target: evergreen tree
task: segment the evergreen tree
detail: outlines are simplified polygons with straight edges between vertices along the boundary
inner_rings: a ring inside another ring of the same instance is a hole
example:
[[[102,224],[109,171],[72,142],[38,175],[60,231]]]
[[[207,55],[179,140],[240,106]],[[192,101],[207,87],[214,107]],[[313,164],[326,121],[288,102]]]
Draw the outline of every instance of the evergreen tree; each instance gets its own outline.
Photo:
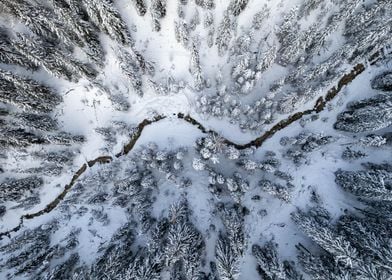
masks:
[[[64,43],[71,48],[74,42],[78,42],[79,38],[72,30],[65,28],[62,23],[54,14],[50,9],[37,3],[32,4],[24,0],[7,0],[2,4],[10,14],[20,20],[36,35],[52,42],[55,41],[59,41]]]
[[[175,23],[175,35],[177,42],[181,43],[185,48],[188,48],[190,43],[190,33],[187,25],[184,20],[179,20],[181,21]]]
[[[262,9],[254,15],[252,23],[252,27],[256,29],[257,30],[261,29],[263,27],[262,25],[265,20],[269,18],[270,14],[270,8],[266,5],[264,5]]]
[[[29,69],[35,69],[38,67],[37,66],[20,53],[16,50],[12,43],[12,39],[9,35],[7,30],[4,28],[0,27],[0,63],[9,64],[14,64],[18,65],[23,66]]]
[[[0,70],[0,77],[1,81],[0,86],[0,101],[14,105],[23,110],[27,110],[30,112],[42,112],[47,113],[53,110],[62,100],[60,96],[54,93],[51,89],[36,82],[30,79],[28,79],[15,75],[8,71]]]
[[[205,82],[203,77],[200,63],[199,52],[195,44],[193,44],[191,51],[191,55],[189,68],[189,72],[190,72],[192,76],[194,81],[194,85],[195,89],[199,91],[203,89],[204,87]]]
[[[390,169],[377,166],[369,167],[368,166],[368,170],[354,171],[347,171],[339,170],[335,172],[335,177],[336,183],[344,189],[360,197],[367,199],[388,200],[392,200],[392,194],[391,190],[392,186],[392,177],[390,171]]]
[[[375,131],[392,125],[392,97],[387,94],[380,94],[376,96],[368,99],[355,102],[348,105],[349,110],[342,113],[338,116],[337,121],[334,125],[334,128],[339,130],[351,132],[358,132]]]
[[[317,220],[317,218],[310,214],[305,213],[301,211],[292,214],[292,218],[297,225],[309,238],[316,243],[334,257],[335,261],[346,267],[352,267],[357,260],[358,256],[358,252],[352,245],[345,237],[338,234],[332,229],[323,223]]]
[[[153,30],[157,32],[161,30],[160,20],[166,16],[166,0],[152,0],[151,3],[150,8],[150,12],[152,17],[153,23]]]
[[[274,45],[263,52],[260,48],[260,50],[257,56],[257,62],[256,69],[261,72],[263,72],[267,70],[274,62],[276,58],[277,53],[277,49],[276,45]]]
[[[237,204],[233,205],[229,203],[227,204],[218,205],[218,210],[224,225],[225,232],[221,232],[219,235],[215,250],[216,254],[216,265],[218,274],[221,279],[231,280],[238,279],[240,272],[240,261],[244,251],[245,245],[245,238],[243,225],[244,221],[244,217],[243,208]]]
[[[146,4],[144,0],[133,0],[133,3],[137,12],[140,16],[144,16],[146,14],[147,10]]]
[[[260,186],[262,190],[286,202],[290,202],[291,198],[291,189],[294,187],[290,184],[286,184],[288,185],[284,186],[280,184],[271,182],[271,181],[265,179],[259,182],[259,186]]]
[[[119,13],[114,6],[111,0],[82,0],[83,6],[91,21],[93,23],[102,31],[109,35],[112,39],[120,43],[124,44],[128,44],[132,42],[132,40],[126,25],[122,19]]]
[[[267,242],[261,247],[255,243],[252,247],[252,254],[256,259],[258,266],[258,270],[261,275],[263,279],[274,280],[280,280],[278,279],[287,280],[285,279],[294,280],[301,280],[303,279],[302,275],[298,273],[291,263],[287,261],[281,262],[278,256],[277,248],[278,244],[271,240]]]
[[[213,9],[215,6],[214,0],[195,0],[196,5],[197,5],[203,8],[208,9]]]
[[[0,184],[0,201],[15,201],[19,200],[27,193],[31,194],[38,191],[43,185],[43,179],[35,176],[30,176],[25,178],[17,179],[7,179]]]
[[[387,143],[387,139],[384,137],[379,135],[371,134],[360,138],[359,140],[359,144],[368,147],[380,147],[386,144]]]
[[[90,80],[94,78],[97,74],[96,70],[89,66],[77,61],[68,54],[61,53],[56,47],[56,46],[47,42],[43,42],[36,39],[35,41],[31,38],[19,33],[17,34],[18,40],[14,42],[16,49],[37,65],[41,66],[49,73],[59,78],[65,77],[67,79],[71,81],[78,81],[82,76]]]
[[[230,11],[234,16],[238,16],[246,7],[246,4],[247,6],[249,0],[231,0],[230,5],[229,3],[228,11]]]
[[[377,76],[372,80],[371,85],[373,89],[381,90],[386,91],[392,91],[392,72],[385,72]]]
[[[236,22],[232,15],[231,15],[226,11],[221,22],[218,27],[217,32],[217,36],[215,41],[218,48],[218,52],[220,56],[223,56],[227,51],[229,47],[230,42],[234,34],[234,29],[236,25]]]
[[[96,29],[90,22],[83,19],[83,15],[77,14],[82,12],[81,10],[75,11],[72,8],[72,4],[69,4],[62,0],[51,0],[53,4],[54,8],[54,12],[62,21],[66,25],[68,29],[75,33],[78,39],[75,43],[85,51],[89,58],[97,64],[102,66],[102,61],[104,57],[103,49],[102,48],[97,34]]]
[[[216,247],[216,257],[217,269],[220,279],[225,280],[233,280],[238,279],[240,274],[239,265],[240,265],[239,260],[237,253],[230,242],[227,237],[219,236]]]
[[[139,96],[143,96],[142,87],[142,78],[143,70],[142,68],[143,64],[137,58],[137,54],[133,50],[129,50],[117,48],[116,51],[118,58],[120,67],[122,71],[125,75],[129,81],[131,83],[132,87]]]

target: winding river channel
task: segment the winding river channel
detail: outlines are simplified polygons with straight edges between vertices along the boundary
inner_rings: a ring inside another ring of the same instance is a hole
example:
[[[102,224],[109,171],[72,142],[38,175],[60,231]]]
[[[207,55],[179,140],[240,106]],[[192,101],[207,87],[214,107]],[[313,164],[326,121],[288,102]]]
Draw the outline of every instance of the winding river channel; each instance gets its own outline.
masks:
[[[345,86],[351,82],[366,69],[364,64],[357,64],[349,73],[342,76],[337,85],[329,90],[325,96],[320,96],[313,107],[314,108],[295,113],[274,125],[272,128],[250,142],[243,144],[238,144],[222,137],[221,137],[226,145],[231,145],[240,150],[252,147],[261,147],[264,142],[278,132],[304,116],[310,114],[319,113],[325,109],[327,103],[334,99]],[[12,232],[16,232],[22,227],[24,220],[30,220],[34,218],[50,212],[57,207],[74,185],[82,174],[84,174],[89,168],[97,164],[106,164],[112,162],[113,158],[112,156],[102,155],[84,164],[76,171],[71,180],[64,188],[64,190],[52,201],[39,211],[22,215],[17,226],[7,231],[0,233],[0,240],[5,236],[10,237]],[[167,118],[167,116],[159,115],[151,119],[146,119],[139,123],[127,144],[124,145],[121,152],[115,155],[116,159],[131,152],[136,143],[140,137],[145,127]],[[191,124],[206,134],[220,135],[216,132],[206,128],[199,122],[189,115],[180,112],[174,115],[175,117]]]

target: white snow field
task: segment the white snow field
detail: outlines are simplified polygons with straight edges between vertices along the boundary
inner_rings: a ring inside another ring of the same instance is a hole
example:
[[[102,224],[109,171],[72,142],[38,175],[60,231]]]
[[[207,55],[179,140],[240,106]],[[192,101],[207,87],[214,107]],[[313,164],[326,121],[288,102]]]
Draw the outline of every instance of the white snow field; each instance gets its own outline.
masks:
[[[392,280],[392,62],[391,58],[392,4],[389,0],[100,0],[2,0],[0,4],[0,279],[102,279],[245,280],[357,279]]]

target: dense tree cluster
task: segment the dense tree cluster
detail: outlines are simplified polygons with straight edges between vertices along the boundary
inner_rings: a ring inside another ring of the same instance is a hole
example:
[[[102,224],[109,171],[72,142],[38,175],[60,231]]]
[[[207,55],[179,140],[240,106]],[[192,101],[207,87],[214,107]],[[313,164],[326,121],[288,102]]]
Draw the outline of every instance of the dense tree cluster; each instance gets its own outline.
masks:
[[[240,274],[240,268],[239,270],[241,256],[243,255],[245,247],[244,218],[244,209],[238,204],[231,205],[229,204],[219,204],[217,209],[222,217],[222,221],[226,230],[220,233],[215,247],[216,253],[216,263],[211,265],[216,268],[217,276],[221,279],[237,279]]]
[[[265,243],[262,247],[256,244],[252,245],[252,253],[255,257],[257,261],[258,266],[258,270],[261,276],[266,279],[287,280],[285,279],[294,280],[302,280],[303,278],[301,274],[296,270],[293,264],[286,260],[282,262],[279,258],[277,250],[278,244],[271,240]]]
[[[342,155],[342,159],[350,161],[366,157],[368,155],[360,150],[354,150],[348,147],[343,151]]]
[[[16,179],[7,179],[0,184],[0,202],[11,201],[17,201],[24,197],[27,194],[31,194],[38,191],[43,184],[43,179],[35,176],[24,177],[26,178]]]
[[[323,208],[319,206],[312,208],[307,212],[298,212],[293,214],[293,218],[301,230],[314,242],[323,249],[323,253],[320,255],[315,254],[301,245],[298,246],[299,252],[298,258],[305,272],[310,275],[315,279],[344,279],[348,277],[355,279],[389,279],[392,272],[390,265],[391,248],[390,244],[391,236],[389,229],[391,225],[390,213],[383,211],[379,211],[381,204],[372,202],[360,213],[348,212],[340,217],[337,222],[332,223],[330,214]],[[353,194],[368,198],[367,194],[354,190]],[[340,171],[337,175],[337,180],[344,180]],[[379,201],[384,199],[377,196],[372,197]],[[388,206],[388,201],[383,207]],[[368,188],[370,192],[374,191],[370,188]]]
[[[364,198],[386,200],[392,200],[391,187],[392,189],[392,176],[391,174],[392,166],[388,164],[383,165],[369,164],[365,164],[366,169],[359,171],[347,171],[339,170],[335,173],[336,179],[337,184],[347,191],[352,193],[360,197]]]
[[[280,144],[283,146],[290,146],[285,153],[285,156],[293,161],[295,164],[300,165],[307,162],[308,158],[307,154],[312,152],[334,141],[334,137],[330,136],[326,136],[322,134],[318,134],[309,132],[303,132],[294,137],[282,137],[280,140]]]
[[[336,129],[355,133],[360,132],[370,132],[379,130],[389,126],[392,124],[392,98],[390,94],[379,94],[374,97],[354,102],[348,105],[348,110],[343,112],[338,116],[337,121],[334,126]]]
[[[371,85],[373,89],[375,89],[385,91],[392,91],[392,72],[385,72],[377,76],[372,80]]]

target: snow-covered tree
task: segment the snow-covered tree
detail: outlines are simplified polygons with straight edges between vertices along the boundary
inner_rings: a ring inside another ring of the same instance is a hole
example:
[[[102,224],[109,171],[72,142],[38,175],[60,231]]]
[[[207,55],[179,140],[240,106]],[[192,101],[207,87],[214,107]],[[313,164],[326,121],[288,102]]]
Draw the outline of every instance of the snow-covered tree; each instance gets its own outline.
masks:
[[[193,159],[192,165],[194,169],[198,171],[205,170],[206,166],[204,162],[203,163],[202,159],[194,158],[196,159]]]
[[[220,56],[223,56],[227,51],[229,47],[229,45],[234,33],[234,29],[236,24],[236,22],[232,15],[228,14],[230,13],[226,11],[221,22],[218,27],[217,32],[217,36],[215,42],[218,48],[218,52]]]
[[[150,12],[152,17],[153,25],[153,30],[156,31],[160,31],[161,27],[160,22],[161,19],[166,16],[166,0],[152,0],[150,4]]]
[[[379,147],[384,145],[387,143],[387,139],[384,137],[379,135],[371,134],[360,138],[359,140],[359,144],[368,147]]]
[[[310,238],[335,258],[335,261],[341,263],[343,266],[352,267],[356,261],[358,254],[357,250],[352,245],[345,237],[340,235],[332,229],[328,228],[326,224],[322,224],[316,219],[320,219],[317,216],[315,217],[310,214],[305,213],[301,211],[299,211],[292,214],[292,218],[299,228]]]
[[[127,27],[120,15],[120,14],[114,6],[111,0],[83,0],[82,3],[84,8],[88,15],[90,20],[102,31],[109,35],[112,39],[123,44],[127,44],[131,42],[131,38]]]
[[[348,147],[343,151],[342,155],[342,159],[350,161],[350,160],[354,160],[366,157],[367,155],[367,154],[359,150],[354,150]]]
[[[262,277],[266,279],[287,280],[285,279],[294,280],[299,280],[303,279],[302,275],[298,273],[291,263],[287,261],[281,262],[281,260],[279,259],[277,250],[278,244],[271,240],[265,243],[262,247],[256,244],[252,245],[252,254],[256,259],[258,266],[258,270]]]
[[[263,72],[267,70],[274,62],[276,58],[277,54],[277,49],[276,45],[273,45],[273,46],[264,51],[260,50],[257,56],[257,62],[256,69],[261,72]]]
[[[18,107],[23,110],[27,110],[31,112],[42,112],[47,113],[53,110],[63,99],[55,93],[51,89],[32,80],[15,75],[8,71],[0,70],[0,77],[1,81],[0,88],[0,101],[17,106]]]
[[[196,5],[197,5],[206,9],[213,9],[215,6],[214,0],[195,0]]]
[[[25,195],[30,193],[31,194],[38,191],[44,184],[43,179],[36,176],[30,176],[25,178],[17,179],[7,179],[0,184],[0,201],[16,201],[21,199]]]
[[[390,173],[391,168],[385,168],[381,166],[373,166],[367,170],[353,171],[348,171],[338,170],[335,174],[337,184],[347,191],[353,193],[353,194],[366,199],[388,200],[392,200],[392,194],[390,190],[392,183],[392,177]]]
[[[177,41],[182,44],[186,48],[188,48],[190,43],[190,37],[189,30],[187,25],[184,21],[180,20],[180,21],[175,23],[175,36]]]
[[[205,81],[203,77],[200,62],[199,52],[195,44],[193,44],[191,51],[191,55],[189,68],[189,72],[190,72],[192,76],[194,81],[194,85],[195,89],[199,91],[203,89],[205,84]]]
[[[9,35],[6,29],[0,27],[0,62],[6,64],[14,64],[23,66],[30,69],[34,69],[38,67],[23,55],[16,50],[12,43],[12,39]]]
[[[72,58],[69,54],[65,54],[58,50],[55,45],[32,38],[18,32],[17,36],[18,40],[14,41],[15,48],[35,64],[40,66],[48,72],[56,77],[61,78],[63,77],[71,81],[76,81],[83,77],[89,79],[93,79],[97,74],[96,70],[90,66],[82,63]]]
[[[216,249],[216,257],[217,269],[220,279],[225,280],[229,280],[238,279],[240,275],[239,260],[237,253],[230,243],[227,237],[220,236],[217,242]]]
[[[269,18],[270,14],[270,8],[266,5],[264,5],[262,9],[254,15],[252,23],[254,24],[251,26],[257,30],[262,29],[263,25],[264,22]]]
[[[285,186],[281,185],[277,183],[272,182],[268,180],[264,179],[259,182],[259,185],[262,190],[284,201],[285,202],[290,202],[291,198],[291,192],[293,187],[290,183]]]
[[[146,14],[147,10],[146,4],[144,0],[134,0],[132,1],[134,5],[137,12],[140,16],[144,16]]]
[[[348,105],[348,110],[338,115],[337,121],[334,125],[335,129],[351,132],[358,132],[375,131],[392,125],[392,99],[391,95],[385,94],[379,94],[377,96],[352,103]]]
[[[230,11],[234,16],[238,16],[246,7],[248,3],[249,0],[231,0],[231,1],[228,7],[228,11]]]
[[[143,70],[142,68],[143,64],[137,58],[137,54],[132,50],[127,50],[123,48],[119,48],[115,50],[119,61],[119,65],[122,71],[129,81],[135,91],[139,96],[143,96],[142,87],[142,78]]]
[[[371,85],[373,89],[381,90],[386,91],[392,91],[392,72],[385,72],[377,76],[372,80]]]

